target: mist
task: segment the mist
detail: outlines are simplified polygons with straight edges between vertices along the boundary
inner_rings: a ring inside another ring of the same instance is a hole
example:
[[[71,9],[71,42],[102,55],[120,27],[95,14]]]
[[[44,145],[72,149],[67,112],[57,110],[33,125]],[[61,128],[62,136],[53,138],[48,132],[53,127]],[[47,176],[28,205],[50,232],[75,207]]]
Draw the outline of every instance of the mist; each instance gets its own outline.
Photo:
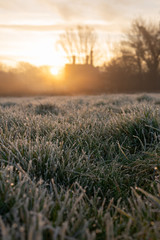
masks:
[[[33,65],[29,64],[31,63],[20,62],[16,67],[9,67],[3,64],[0,64],[0,95],[3,96],[16,96],[33,95],[37,95],[56,94],[57,92],[56,81],[57,81],[55,77],[51,74],[49,66],[45,66],[37,67]]]

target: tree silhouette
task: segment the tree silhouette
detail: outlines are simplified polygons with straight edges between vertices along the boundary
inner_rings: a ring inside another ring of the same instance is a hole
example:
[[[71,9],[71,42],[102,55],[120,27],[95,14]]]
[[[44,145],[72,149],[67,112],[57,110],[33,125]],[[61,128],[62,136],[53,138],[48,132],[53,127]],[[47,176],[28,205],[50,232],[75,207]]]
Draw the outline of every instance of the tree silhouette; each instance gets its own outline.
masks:
[[[127,59],[127,55],[131,57],[134,62],[136,62],[137,67],[137,71],[141,74],[146,71],[149,73],[150,77],[154,78],[156,81],[158,78],[158,72],[160,64],[160,26],[159,24],[151,23],[148,24],[143,20],[138,19],[133,22],[130,30],[126,35],[126,40],[122,42],[122,50],[121,52],[123,56]]]
[[[88,26],[78,26],[74,29],[69,29],[67,30],[59,36],[59,40],[58,43],[62,48],[66,54],[68,59],[70,63],[73,61],[73,56],[75,56],[78,61],[78,63],[84,63],[88,62],[90,54],[94,51],[97,39],[97,36],[93,28],[92,28]]]

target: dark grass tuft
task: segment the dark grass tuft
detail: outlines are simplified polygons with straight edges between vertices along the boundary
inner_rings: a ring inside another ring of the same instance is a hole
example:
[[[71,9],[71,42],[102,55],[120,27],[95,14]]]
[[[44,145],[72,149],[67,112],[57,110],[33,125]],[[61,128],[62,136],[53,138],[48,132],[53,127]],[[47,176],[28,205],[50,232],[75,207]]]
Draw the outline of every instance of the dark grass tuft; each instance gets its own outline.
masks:
[[[137,97],[137,101],[140,102],[151,102],[155,99],[149,95],[145,94],[143,95],[139,95],[141,96]]]
[[[51,104],[47,103],[49,104],[40,104],[35,107],[35,113],[41,115],[46,115],[50,113],[53,114],[58,115],[59,111],[59,109],[55,104]]]

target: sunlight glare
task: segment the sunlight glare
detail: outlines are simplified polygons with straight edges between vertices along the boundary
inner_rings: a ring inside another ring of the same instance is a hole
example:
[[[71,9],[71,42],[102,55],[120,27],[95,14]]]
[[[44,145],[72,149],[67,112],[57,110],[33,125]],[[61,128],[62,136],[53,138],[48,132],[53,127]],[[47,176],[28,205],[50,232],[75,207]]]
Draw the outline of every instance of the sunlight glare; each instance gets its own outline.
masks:
[[[55,67],[51,67],[50,70],[51,74],[56,76],[57,75],[59,74],[59,69]]]

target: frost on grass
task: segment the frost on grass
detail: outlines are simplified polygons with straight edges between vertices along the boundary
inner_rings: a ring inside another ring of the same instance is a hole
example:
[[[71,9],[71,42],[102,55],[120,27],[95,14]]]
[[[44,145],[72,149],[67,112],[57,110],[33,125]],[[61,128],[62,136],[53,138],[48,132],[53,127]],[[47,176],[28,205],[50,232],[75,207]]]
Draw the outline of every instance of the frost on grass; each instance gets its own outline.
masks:
[[[160,233],[160,166],[159,162],[160,146],[159,109],[156,103],[159,99],[158,95],[152,97],[151,101],[146,100],[151,95],[145,95],[145,100],[136,100],[139,98],[144,99],[144,95],[138,96],[134,95],[130,96],[115,95],[103,96],[66,97],[34,98],[14,99],[14,104],[8,105],[9,99],[0,99],[0,233],[0,239],[42,239],[46,240],[55,239],[73,239],[100,239],[104,240],[117,239],[159,239]]]

